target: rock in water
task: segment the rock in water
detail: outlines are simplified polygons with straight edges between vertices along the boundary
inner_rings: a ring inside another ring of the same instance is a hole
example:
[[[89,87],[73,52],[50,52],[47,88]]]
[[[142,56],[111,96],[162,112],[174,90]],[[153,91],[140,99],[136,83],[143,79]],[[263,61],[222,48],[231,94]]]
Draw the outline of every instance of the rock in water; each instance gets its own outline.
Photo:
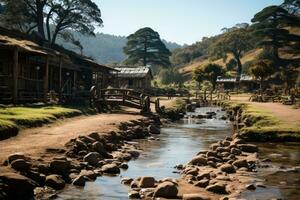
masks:
[[[85,156],[84,157],[83,159],[84,161],[89,163],[89,164],[94,166],[97,165],[101,157],[99,153],[95,152],[91,152],[89,153]]]
[[[177,197],[178,190],[176,185],[173,183],[168,181],[166,182],[160,183],[155,190],[154,195],[154,197],[158,197],[173,198]]]
[[[256,145],[250,144],[240,144],[238,145],[237,145],[239,149],[245,152],[252,153],[258,152],[258,147]]]
[[[46,177],[45,185],[46,185],[56,190],[60,190],[64,188],[65,186],[65,182],[62,178],[61,176],[54,174],[52,175],[50,175]]]
[[[240,159],[238,160],[237,160],[232,163],[233,165],[234,166],[238,168],[242,168],[243,167],[248,168],[248,163],[246,159]]]
[[[202,156],[204,155],[200,155],[195,157],[189,162],[189,164],[194,165],[207,165],[207,159]]]
[[[19,174],[15,173],[2,173],[4,174],[0,174],[0,182],[2,182],[8,186],[7,188],[4,188],[4,193],[7,195],[8,199],[23,199],[21,200],[33,199],[34,191],[33,192],[34,188],[38,185],[35,182],[28,178]]]
[[[107,164],[103,166],[102,165],[102,170],[104,173],[113,174],[119,174],[120,172],[120,170],[116,164]]]
[[[152,177],[141,177],[141,179],[138,185],[138,187],[143,188],[147,188],[154,187],[155,181],[156,180]]]
[[[152,134],[160,134],[160,129],[157,127],[153,125],[149,125],[148,128],[148,132]]]
[[[83,175],[81,175],[77,176],[73,181],[72,184],[78,186],[85,186],[85,179]]]

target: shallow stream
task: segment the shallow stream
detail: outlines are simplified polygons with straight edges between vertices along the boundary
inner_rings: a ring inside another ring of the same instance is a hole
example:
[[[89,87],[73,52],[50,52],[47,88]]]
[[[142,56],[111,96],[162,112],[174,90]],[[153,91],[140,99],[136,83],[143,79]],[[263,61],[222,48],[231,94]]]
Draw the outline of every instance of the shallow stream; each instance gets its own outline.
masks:
[[[130,161],[128,170],[123,170],[119,176],[112,177],[106,176],[99,177],[95,182],[88,182],[84,188],[80,188],[70,185],[63,191],[59,195],[57,199],[64,199],[68,200],[79,199],[83,199],[96,200],[101,199],[113,200],[128,199],[127,195],[130,189],[127,186],[120,184],[122,177],[126,177],[135,178],[141,176],[152,176],[158,179],[169,177],[179,178],[180,176],[173,167],[177,164],[186,164],[199,150],[206,150],[212,143],[231,135],[231,123],[220,119],[225,113],[218,108],[198,108],[195,113],[188,113],[191,115],[196,115],[212,111],[218,112],[215,119],[204,119],[188,118],[176,123],[162,129],[157,141],[141,140],[138,141],[138,147],[143,151],[138,159]],[[241,195],[247,199],[270,199],[274,198],[291,199],[300,199],[300,181],[299,172],[292,172],[291,167],[296,166],[300,166],[300,149],[299,144],[283,144],[279,145],[273,144],[259,144],[261,152],[258,154],[263,158],[271,158],[273,167],[265,168],[259,171],[256,178],[264,179],[267,187],[263,189],[258,189],[254,192],[246,192]],[[278,170],[283,166],[287,167],[272,175],[271,171]]]

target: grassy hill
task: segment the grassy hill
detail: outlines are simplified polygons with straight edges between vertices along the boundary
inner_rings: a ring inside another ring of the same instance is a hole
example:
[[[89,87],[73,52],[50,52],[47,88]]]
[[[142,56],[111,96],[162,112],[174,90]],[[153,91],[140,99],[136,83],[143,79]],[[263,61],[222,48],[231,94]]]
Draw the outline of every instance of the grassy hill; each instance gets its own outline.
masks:
[[[223,59],[211,60],[210,60],[208,56],[203,56],[193,60],[189,63],[179,68],[179,72],[185,76],[186,77],[190,78],[194,69],[195,69],[211,62],[214,63],[221,65],[225,67],[226,64]],[[242,64],[244,64],[247,62],[254,60],[262,51],[262,49],[254,49],[249,51],[243,56],[241,60]],[[280,57],[288,59],[294,58],[300,58],[300,55],[293,52],[289,51],[289,49],[281,49],[279,53],[280,53]],[[300,35],[300,28],[287,28],[291,33],[295,34]],[[228,55],[227,61],[229,61],[232,57],[233,59],[232,55]]]

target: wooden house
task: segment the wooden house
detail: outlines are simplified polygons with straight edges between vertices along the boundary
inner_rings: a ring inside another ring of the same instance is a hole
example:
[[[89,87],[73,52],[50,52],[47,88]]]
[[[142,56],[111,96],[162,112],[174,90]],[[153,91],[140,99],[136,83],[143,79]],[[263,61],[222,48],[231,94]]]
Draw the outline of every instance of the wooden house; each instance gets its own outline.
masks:
[[[125,67],[119,67],[113,68],[119,71],[118,72],[114,72],[112,73],[116,75],[115,81],[115,85],[117,85],[117,87],[124,88],[135,89],[142,90],[151,88],[151,82],[153,78],[152,72],[150,68],[145,66],[135,67],[123,66]]]
[[[217,87],[221,90],[234,90],[234,89],[239,83],[239,88],[243,89],[246,91],[250,91],[258,88],[258,84],[256,80],[253,79],[253,77],[246,75],[241,75],[239,82],[236,77],[223,77],[219,76],[217,79]]]
[[[99,64],[89,58],[81,56],[73,52],[57,46],[52,49],[46,47],[36,40],[27,35],[18,32],[0,28],[0,103],[14,103],[33,102],[46,101],[50,90],[61,98],[77,98],[84,94],[87,95],[92,85],[97,84],[102,88],[106,88],[110,79],[113,74],[112,71],[116,71],[115,69]]]

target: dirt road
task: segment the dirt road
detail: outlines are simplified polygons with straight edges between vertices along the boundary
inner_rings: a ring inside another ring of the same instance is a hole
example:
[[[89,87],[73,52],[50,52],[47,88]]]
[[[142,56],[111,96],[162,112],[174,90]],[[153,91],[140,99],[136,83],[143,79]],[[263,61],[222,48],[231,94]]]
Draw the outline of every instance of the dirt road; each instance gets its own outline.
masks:
[[[249,99],[250,96],[245,96],[233,96],[230,100],[237,101],[253,105],[258,108],[260,108],[270,113],[275,117],[281,121],[287,123],[300,123],[300,109],[295,109],[291,106],[287,105],[284,105],[280,103],[264,102],[266,103],[256,102],[250,102]]]
[[[36,156],[40,155],[44,153],[45,149],[49,147],[53,148],[57,148],[61,147],[72,138],[82,135],[88,134],[94,131],[102,133],[106,133],[113,130],[116,130],[117,128],[116,124],[126,121],[142,118],[142,116],[135,112],[135,113],[126,112],[125,114],[121,113],[117,114],[101,114],[90,116],[83,116],[70,119],[66,119],[56,123],[38,128],[26,129],[22,131],[15,137],[6,140],[0,141],[0,160],[4,159],[10,154],[16,152],[23,152],[32,156]]]

